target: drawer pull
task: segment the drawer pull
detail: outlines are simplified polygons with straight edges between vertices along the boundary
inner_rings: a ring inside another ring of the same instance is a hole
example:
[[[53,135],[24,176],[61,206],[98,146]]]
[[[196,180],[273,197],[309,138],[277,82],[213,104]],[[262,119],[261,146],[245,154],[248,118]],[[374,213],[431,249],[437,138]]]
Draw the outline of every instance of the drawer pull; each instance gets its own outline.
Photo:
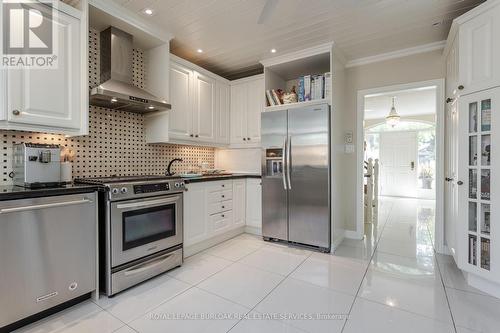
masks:
[[[226,208],[224,207],[226,206],[222,206],[222,209]]]
[[[222,198],[225,198],[225,195],[222,195]]]
[[[221,215],[224,219],[225,215],[224,214]]]

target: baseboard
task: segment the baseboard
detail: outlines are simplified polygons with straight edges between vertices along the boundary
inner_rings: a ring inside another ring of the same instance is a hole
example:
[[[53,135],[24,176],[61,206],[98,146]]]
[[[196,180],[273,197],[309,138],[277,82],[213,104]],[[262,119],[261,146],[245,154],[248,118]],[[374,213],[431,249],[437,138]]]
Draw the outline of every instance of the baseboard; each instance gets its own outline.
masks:
[[[474,274],[468,273],[466,273],[466,279],[469,285],[477,289],[494,297],[499,298],[500,298],[500,284],[485,279],[481,277]]]
[[[346,230],[344,234],[344,237],[350,239],[362,240],[364,237],[364,235],[363,234],[356,231],[348,230]]]
[[[331,245],[331,251],[329,252],[333,253],[337,247],[341,244],[345,237],[345,229],[340,236],[334,239]]]
[[[251,234],[259,236],[262,236],[262,228],[258,227],[251,226],[247,225],[246,227],[245,225],[245,232]]]
[[[216,245],[234,237],[244,233],[245,231],[245,225],[237,228],[230,230],[224,233],[213,237],[192,245],[184,247],[184,259]]]

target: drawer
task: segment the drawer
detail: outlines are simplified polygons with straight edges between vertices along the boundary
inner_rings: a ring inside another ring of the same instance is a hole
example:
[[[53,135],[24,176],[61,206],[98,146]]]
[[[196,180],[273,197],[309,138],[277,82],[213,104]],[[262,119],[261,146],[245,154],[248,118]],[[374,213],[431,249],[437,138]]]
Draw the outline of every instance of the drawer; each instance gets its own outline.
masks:
[[[209,215],[213,215],[214,214],[223,212],[227,211],[232,210],[232,200],[228,200],[226,201],[218,202],[209,204]]]
[[[208,186],[208,190],[209,192],[213,192],[227,190],[232,189],[232,181],[230,180],[226,181],[220,181],[210,182]]]
[[[213,192],[209,193],[209,198],[208,200],[209,204],[214,203],[230,200],[232,199],[232,189],[228,190],[226,190]]]
[[[226,229],[231,227],[232,223],[232,211],[227,211],[229,212],[224,212],[220,213],[210,216],[210,230],[215,233],[220,232]]]

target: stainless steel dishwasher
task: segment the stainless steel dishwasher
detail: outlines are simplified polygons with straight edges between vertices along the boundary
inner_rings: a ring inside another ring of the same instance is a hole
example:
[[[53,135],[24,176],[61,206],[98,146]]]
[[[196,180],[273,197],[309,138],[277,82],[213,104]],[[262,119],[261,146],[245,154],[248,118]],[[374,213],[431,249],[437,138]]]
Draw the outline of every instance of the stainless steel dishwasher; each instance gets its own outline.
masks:
[[[5,201],[0,202],[0,329],[8,325],[86,294],[96,289],[96,245],[97,239],[96,214],[97,192]]]

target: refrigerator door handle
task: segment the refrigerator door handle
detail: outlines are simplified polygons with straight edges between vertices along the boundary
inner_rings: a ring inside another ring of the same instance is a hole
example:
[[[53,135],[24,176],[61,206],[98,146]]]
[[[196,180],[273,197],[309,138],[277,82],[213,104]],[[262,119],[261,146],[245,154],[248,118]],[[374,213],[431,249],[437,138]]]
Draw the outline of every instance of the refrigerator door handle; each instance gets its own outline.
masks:
[[[285,136],[283,140],[282,159],[282,177],[284,190],[287,190],[286,175],[286,157],[287,141],[287,137]]]
[[[292,189],[291,182],[291,177],[290,175],[292,167],[291,154],[292,136],[289,136],[288,139],[287,151],[286,156],[287,161],[286,162],[286,171],[287,177],[288,189],[290,190]]]

